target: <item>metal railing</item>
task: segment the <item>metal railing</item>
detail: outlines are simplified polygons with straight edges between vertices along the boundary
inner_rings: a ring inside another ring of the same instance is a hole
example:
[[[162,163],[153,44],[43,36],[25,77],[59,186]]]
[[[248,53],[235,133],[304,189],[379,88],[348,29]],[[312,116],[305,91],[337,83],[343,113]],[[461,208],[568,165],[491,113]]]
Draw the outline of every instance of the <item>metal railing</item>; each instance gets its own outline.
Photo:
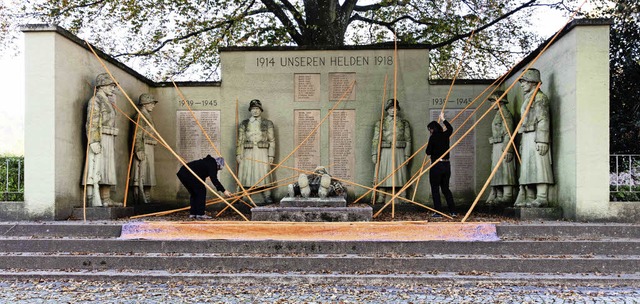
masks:
[[[640,155],[634,154],[614,154],[610,156],[610,199],[613,201],[640,201]]]
[[[24,157],[0,157],[0,189],[2,189],[0,200],[7,201],[24,201]]]

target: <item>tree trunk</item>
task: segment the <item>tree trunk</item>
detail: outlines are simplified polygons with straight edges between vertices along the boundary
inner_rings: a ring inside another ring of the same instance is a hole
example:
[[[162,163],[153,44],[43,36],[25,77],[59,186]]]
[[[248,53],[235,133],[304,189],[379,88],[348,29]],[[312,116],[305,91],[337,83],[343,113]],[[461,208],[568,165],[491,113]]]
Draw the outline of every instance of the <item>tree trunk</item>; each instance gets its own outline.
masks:
[[[304,0],[305,13],[306,17],[306,25],[302,28],[304,40],[298,45],[335,46],[339,46],[344,45],[344,38],[347,24],[342,15],[341,9],[338,0]]]

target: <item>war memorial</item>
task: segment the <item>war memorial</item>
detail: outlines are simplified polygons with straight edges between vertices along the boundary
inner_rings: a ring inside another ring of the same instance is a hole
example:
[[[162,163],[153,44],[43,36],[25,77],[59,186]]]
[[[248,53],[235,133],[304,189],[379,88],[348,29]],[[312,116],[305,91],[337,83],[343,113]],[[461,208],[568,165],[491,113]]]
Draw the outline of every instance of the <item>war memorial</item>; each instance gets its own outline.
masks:
[[[220,50],[221,82],[154,82],[62,28],[48,25],[24,25],[26,66],[25,157],[25,202],[0,202],[0,278],[56,278],[121,282],[157,280],[164,282],[202,281],[224,284],[282,283],[289,284],[369,285],[496,282],[526,286],[546,284],[640,285],[638,262],[640,205],[636,202],[609,202],[609,20],[574,20],[498,79],[429,80],[429,49],[419,45],[388,44],[329,48],[276,47],[229,47]],[[443,208],[435,211],[430,168],[449,167],[451,197],[442,197]],[[449,157],[426,157],[427,142],[437,134],[449,134],[429,122],[452,126]],[[507,221],[466,219],[480,208],[509,216]],[[413,206],[421,220],[395,220],[394,207]],[[148,214],[170,212],[181,207],[180,217],[154,217]],[[235,216],[234,220],[214,218],[218,211]],[[453,199],[458,216],[444,204]],[[208,216],[200,204],[208,201]]]
[[[378,45],[323,49],[290,47],[270,48],[226,48],[221,50],[221,82],[153,82],[104,53],[93,49],[62,28],[42,25],[25,26],[26,78],[26,135],[25,202],[2,213],[6,219],[65,220],[72,215],[74,208],[98,206],[119,208],[127,195],[128,207],[148,203],[173,205],[188,202],[189,196],[174,174],[182,165],[162,141],[186,162],[210,155],[223,157],[245,187],[265,188],[273,183],[289,184],[300,174],[322,165],[345,185],[347,204],[359,199],[369,204],[374,180],[382,181],[377,188],[390,194],[376,193],[376,200],[387,203],[395,192],[403,192],[393,202],[407,204],[406,197],[428,206],[432,203],[423,150],[429,136],[426,125],[443,110],[456,131],[451,140],[451,189],[463,215],[482,190],[479,204],[500,202],[505,206],[521,210],[543,207],[554,209],[562,218],[584,221],[637,221],[638,209],[635,205],[608,201],[608,23],[600,20],[575,20],[544,50],[545,44],[511,70],[504,80],[457,80],[445,102],[452,81],[429,80],[428,50],[417,45]],[[548,177],[542,184],[519,185],[527,153],[514,148],[522,136],[536,133],[533,149],[537,149],[539,132],[530,124],[522,127],[506,158],[514,162],[512,185],[483,187],[493,170],[492,151],[510,136],[492,130],[499,113],[512,115],[511,128],[517,125],[528,103],[519,81],[527,68],[536,70],[548,108],[545,117]],[[111,140],[101,151],[112,156],[97,163],[110,168],[101,178],[92,179],[96,136]],[[286,185],[256,193],[248,203],[258,205],[275,202],[289,196]],[[396,98],[396,132],[385,129],[380,139],[379,126],[389,107],[384,102]],[[233,192],[242,191],[232,174],[223,169],[219,175],[222,184]],[[505,92],[499,112],[492,111],[495,91]],[[422,179],[402,189],[406,182],[422,171]],[[544,204],[526,205],[538,197],[543,194]],[[382,179],[400,166],[393,178]],[[262,122],[259,127],[248,124],[253,120]],[[141,132],[131,120],[140,120]],[[396,157],[396,165],[384,157]],[[147,114],[136,112],[134,103]],[[393,139],[397,149],[389,148]],[[209,199],[218,198],[209,191]],[[375,147],[379,140],[380,156]],[[249,105],[257,100],[259,107]],[[409,158],[407,166],[399,165]],[[162,139],[156,138],[154,128]]]

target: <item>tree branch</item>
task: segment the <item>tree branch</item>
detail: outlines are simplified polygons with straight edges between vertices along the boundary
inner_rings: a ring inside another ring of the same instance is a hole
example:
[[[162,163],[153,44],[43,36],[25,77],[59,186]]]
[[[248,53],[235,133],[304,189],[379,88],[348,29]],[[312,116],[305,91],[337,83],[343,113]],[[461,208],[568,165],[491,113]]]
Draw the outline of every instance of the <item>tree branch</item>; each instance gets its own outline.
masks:
[[[272,13],[280,20],[287,31],[293,40],[300,45],[304,44],[304,38],[302,34],[296,30],[295,26],[287,16],[280,6],[276,4],[273,0],[260,0],[266,6],[268,11]]]

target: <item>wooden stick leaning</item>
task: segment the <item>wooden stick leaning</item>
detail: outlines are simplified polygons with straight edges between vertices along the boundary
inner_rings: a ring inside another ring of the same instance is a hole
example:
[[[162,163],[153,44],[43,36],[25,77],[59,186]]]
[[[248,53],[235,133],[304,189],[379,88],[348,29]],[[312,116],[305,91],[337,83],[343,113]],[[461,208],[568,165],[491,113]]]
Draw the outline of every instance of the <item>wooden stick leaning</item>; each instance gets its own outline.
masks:
[[[383,179],[383,180],[378,182],[378,184],[374,185],[374,189],[376,188],[394,174],[401,168],[407,164],[411,160],[425,149],[429,142],[427,141],[419,148],[404,162],[394,171]],[[497,83],[500,79],[506,79],[505,74],[497,79],[489,86],[482,92],[470,103],[462,110],[464,111],[469,107],[476,101],[490,88]],[[356,203],[367,195],[371,192],[376,190],[371,190],[366,192],[353,202],[352,204]],[[411,181],[425,168],[422,168],[412,176],[408,181]],[[482,106],[488,97],[488,96],[483,99],[483,101],[480,106],[475,109],[471,116]],[[452,122],[456,120],[458,116],[455,116]],[[497,87],[492,90],[492,94],[497,88]],[[452,135],[458,130],[457,128]],[[502,82],[497,85],[499,86]],[[429,162],[430,160],[426,161]]]
[[[219,150],[213,142],[207,132],[206,132],[193,111],[182,92],[174,81],[172,80],[174,86],[180,97],[181,97],[194,120],[202,132],[205,136],[210,145],[214,150],[218,156],[222,156]],[[225,163],[225,167],[232,177],[236,182],[240,188],[243,193],[247,194],[247,192],[241,184],[239,180],[236,175],[228,164],[228,162],[223,162]],[[254,206],[258,205],[252,200],[251,196],[248,196],[249,199]]]
[[[504,149],[497,163],[494,167],[490,175],[482,188],[476,197],[476,198],[467,212],[465,217],[460,221],[464,223],[470,215],[473,210],[484,192],[492,180],[497,171],[502,164],[502,162],[506,155],[509,149]],[[520,120],[518,124],[514,130],[518,130],[522,125],[527,115],[539,89],[542,83],[538,83],[534,91]],[[515,138],[514,136],[511,136],[509,140],[509,144],[506,146],[510,146],[513,142]]]
[[[395,156],[397,135],[396,129],[397,117],[397,68],[397,52],[398,54],[397,45],[397,38],[394,32],[394,95],[394,108],[393,125],[393,129],[391,147],[391,152],[392,172],[395,172],[396,164]],[[392,174],[392,193],[395,194],[395,174]],[[395,212],[395,201],[391,198],[392,206],[392,213],[391,217],[394,218]],[[382,135],[382,129],[381,131],[381,137]],[[391,196],[395,198],[395,195]]]
[[[157,138],[167,146],[176,159],[182,163],[185,168],[199,181],[208,189],[228,204],[230,204],[215,191],[198,176],[188,165],[174,150],[170,148],[168,144],[151,123],[149,122],[135,105],[135,104],[117,81],[110,71],[106,65],[98,55],[91,45],[85,40],[86,45],[87,45],[102,66],[129,102],[142,118],[157,135]],[[235,211],[241,216],[244,220],[249,221],[241,212],[234,207],[230,207]]]
[[[380,165],[380,158],[382,139],[382,134],[384,118],[386,96],[387,78],[388,78],[386,73],[385,75],[383,91],[381,108],[381,112],[379,128],[379,137],[377,150],[376,159],[374,179],[374,185],[377,184]],[[377,192],[374,191],[372,198],[372,205],[374,205],[376,200],[376,196]]]
[[[492,107],[489,107],[480,118],[452,145],[451,145],[449,149],[443,153],[443,155],[425,169],[420,172],[419,176],[424,174],[430,170],[433,166],[441,161],[443,156],[447,154],[461,142],[479,123],[492,109]],[[414,179],[413,181],[407,183],[401,190],[402,191],[409,187],[413,183],[418,179]],[[389,204],[385,204],[374,216],[375,217],[386,208]]]
[[[502,111],[502,105],[501,107],[499,103],[498,105],[498,112],[500,113],[505,130],[509,136],[510,138],[515,136],[516,130],[518,129],[514,129],[513,132],[509,130],[508,126],[507,121]],[[511,141],[510,147],[511,145],[520,165],[522,163],[520,155],[519,155],[517,147],[515,145],[515,141]],[[508,150],[508,149],[509,148],[505,149]]]
[[[471,33],[465,44],[465,50],[462,55],[459,62],[453,77],[451,84],[449,88],[446,96],[440,113],[442,114],[446,108],[450,95],[453,89],[453,87],[461,69],[463,61],[469,49],[470,42],[473,37],[475,33],[475,27]],[[415,200],[416,193],[417,193],[420,181],[420,177],[419,177],[415,184],[413,191],[412,200]],[[425,153],[423,160],[420,171],[423,169],[427,162],[427,156]],[[440,117],[438,117],[436,122],[440,123]]]
[[[130,177],[131,168],[133,159],[133,155],[135,150],[135,144],[137,135],[137,131],[139,127],[139,122],[140,118],[138,116],[137,122],[135,122],[135,127],[133,135],[132,145],[130,155],[125,186],[125,192],[123,202],[123,206],[126,207],[127,205],[128,194]]]
[[[87,146],[85,156],[85,165],[84,176],[83,181],[84,179],[83,200],[83,221],[87,222],[86,221],[86,201],[87,183],[88,165],[89,159],[88,154],[89,156],[90,143],[90,139],[87,135],[88,139]],[[90,127],[92,125],[93,111],[94,110],[93,103],[90,102],[90,107],[89,122]],[[95,99],[96,93],[96,89],[94,86],[94,91],[93,96]],[[94,194],[95,196],[95,192],[94,190]]]
[[[252,186],[247,190],[250,191],[254,189],[268,176],[273,172],[279,168],[281,164],[282,164],[287,160],[315,133],[324,122],[333,112],[337,107],[351,92],[355,84],[355,80],[354,80],[340,98],[325,116],[312,131],[308,134],[306,138],[300,142],[296,148],[294,149],[282,160],[273,168],[268,172]]]
[[[186,211],[191,207],[182,207],[176,209],[168,210],[157,212],[134,216],[130,217],[130,219],[134,219],[147,217],[152,216],[161,216],[182,211]],[[207,207],[209,205],[216,204],[222,202],[220,199],[217,198],[212,200],[208,200],[206,203]],[[231,198],[242,197],[238,195],[241,192],[236,192]],[[287,179],[291,179],[296,176],[292,176]],[[270,189],[279,187],[281,186],[276,186],[274,187],[268,189]],[[260,192],[264,189],[260,189],[262,190],[256,192]],[[284,181],[286,179],[284,179],[280,181]],[[247,206],[251,206],[249,205],[247,204]]]
[[[440,214],[448,218],[452,219],[452,217],[432,208],[427,206],[403,197],[398,197],[398,199],[417,205],[429,210]],[[344,183],[360,187],[365,189],[374,190],[373,188],[363,185],[356,183],[352,181],[331,176],[331,178]],[[315,172],[296,168],[283,165],[281,167],[292,170],[307,174],[312,174]],[[393,194],[382,190],[375,190],[376,191],[386,195],[391,195]],[[255,161],[261,163],[266,163],[259,160],[251,159],[249,160]],[[275,164],[270,164],[273,165]]]

